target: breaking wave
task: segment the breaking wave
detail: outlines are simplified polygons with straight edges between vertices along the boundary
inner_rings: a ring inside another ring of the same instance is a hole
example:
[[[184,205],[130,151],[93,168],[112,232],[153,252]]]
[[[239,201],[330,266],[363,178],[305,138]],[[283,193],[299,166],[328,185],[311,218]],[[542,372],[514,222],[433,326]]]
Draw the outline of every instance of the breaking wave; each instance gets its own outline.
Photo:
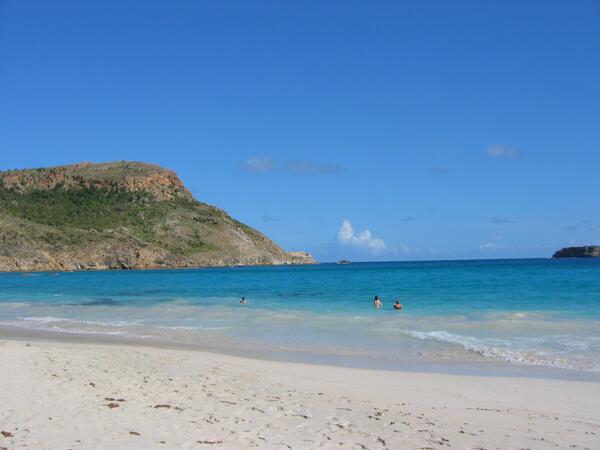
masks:
[[[582,357],[581,355],[573,355],[561,354],[555,351],[551,353],[541,350],[530,350],[519,348],[518,343],[514,341],[489,338],[483,339],[455,334],[444,331],[420,331],[406,330],[405,334],[417,339],[438,341],[444,343],[457,345],[465,350],[476,354],[480,356],[514,364],[521,364],[575,370],[596,373],[600,373],[600,360]],[[564,345],[570,345],[567,341]],[[579,346],[585,346],[581,342]]]

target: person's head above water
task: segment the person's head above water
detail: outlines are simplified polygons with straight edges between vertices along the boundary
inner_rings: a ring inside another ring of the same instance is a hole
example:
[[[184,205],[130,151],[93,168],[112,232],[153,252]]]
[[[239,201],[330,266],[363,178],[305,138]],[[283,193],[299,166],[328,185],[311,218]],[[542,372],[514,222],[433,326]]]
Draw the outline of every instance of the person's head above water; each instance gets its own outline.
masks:
[[[397,299],[395,303],[397,304],[400,304],[400,301],[398,300]]]
[[[374,298],[374,300],[379,300],[379,297],[376,295]]]

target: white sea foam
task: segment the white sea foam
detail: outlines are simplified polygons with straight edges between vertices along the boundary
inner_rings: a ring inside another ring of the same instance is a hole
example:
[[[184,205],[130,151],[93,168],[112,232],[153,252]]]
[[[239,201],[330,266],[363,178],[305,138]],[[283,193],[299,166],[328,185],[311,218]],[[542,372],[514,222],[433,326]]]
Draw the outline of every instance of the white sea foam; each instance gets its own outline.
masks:
[[[0,325],[16,326],[28,329],[33,329],[52,332],[74,334],[87,334],[110,335],[119,335],[133,337],[147,337],[145,336],[140,336],[136,334],[130,334],[122,331],[112,330],[97,330],[74,328],[72,327],[68,328],[55,325],[48,325],[52,322],[41,322],[42,326],[32,328],[31,325],[24,322],[10,322],[0,321]]]
[[[29,322],[45,324],[54,323],[69,323],[90,325],[118,327],[133,326],[137,325],[137,322],[116,321],[106,322],[100,321],[82,320],[84,319],[79,320],[75,319],[49,316],[45,316],[43,317],[24,317],[20,319],[26,322]]]
[[[132,336],[120,331],[113,331],[105,330],[99,331],[86,329],[68,328],[53,326],[54,327],[45,328],[44,331],[51,331],[63,333],[74,334],[82,334],[105,335],[113,335],[128,336]]]
[[[450,333],[445,331],[422,331],[406,330],[405,333],[412,337],[425,340],[434,340],[459,346],[466,350],[477,354],[481,356],[515,364],[522,364],[584,371],[596,373],[600,373],[600,361],[570,356],[560,356],[555,352],[551,353],[541,350],[527,350],[510,348],[516,346],[514,341],[488,338],[482,339]]]
[[[68,321],[68,319],[55,317],[51,317],[47,316],[49,317],[25,317],[21,318],[22,320],[27,322],[42,323],[48,323],[59,322]]]
[[[233,327],[225,326],[218,327],[196,326],[155,326],[155,328],[173,330],[187,330],[191,331],[208,330],[219,330],[230,329]]]
[[[119,320],[110,320],[111,306],[95,317],[79,318],[84,310],[77,309],[77,316],[63,317],[62,311],[37,308],[38,316],[21,314],[5,322],[23,327],[57,332],[135,336],[167,337],[176,340],[197,340],[196,333],[206,339],[213,331],[215,336],[233,336],[257,343],[266,338],[258,330],[273,330],[266,335],[269,341],[266,346],[277,344],[287,346],[293,343],[310,348],[318,335],[319,346],[335,345],[342,349],[356,351],[367,342],[381,342],[385,347],[403,336],[447,345],[418,343],[413,341],[416,347],[442,347],[442,357],[465,357],[464,351],[486,358],[511,363],[600,373],[600,336],[594,336],[590,329],[598,322],[552,322],[552,328],[540,334],[540,327],[532,327],[533,320],[525,314],[496,316],[494,321],[469,321],[430,316],[422,319],[408,316],[368,316],[323,314],[318,315],[305,311],[271,311],[257,308],[240,315],[239,311],[223,307],[205,309],[197,306],[179,305],[170,308],[159,307],[119,309]],[[503,329],[501,333],[493,325],[508,318],[525,323],[507,332]],[[281,335],[281,326],[285,331]]]

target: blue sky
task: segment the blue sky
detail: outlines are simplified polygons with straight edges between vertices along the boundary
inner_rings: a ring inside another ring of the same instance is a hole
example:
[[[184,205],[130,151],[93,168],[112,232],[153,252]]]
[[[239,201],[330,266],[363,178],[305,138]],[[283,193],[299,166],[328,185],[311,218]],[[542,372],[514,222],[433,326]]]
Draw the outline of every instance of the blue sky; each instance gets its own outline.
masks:
[[[231,2],[33,1],[2,0],[0,4],[0,169],[57,165],[81,161],[144,160],[176,170],[199,200],[214,204],[265,233],[289,250],[310,250],[321,260],[403,260],[550,256],[557,247],[600,242],[600,1],[434,1],[412,2],[308,1]]]

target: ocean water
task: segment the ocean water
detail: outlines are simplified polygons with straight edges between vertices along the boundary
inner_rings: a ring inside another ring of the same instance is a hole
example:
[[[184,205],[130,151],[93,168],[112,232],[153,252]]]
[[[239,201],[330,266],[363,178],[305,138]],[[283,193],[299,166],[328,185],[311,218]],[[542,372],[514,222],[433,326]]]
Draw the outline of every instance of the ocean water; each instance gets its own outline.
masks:
[[[600,380],[600,259],[531,259],[511,260],[331,264],[279,267],[245,267],[210,269],[91,272],[23,274],[0,273],[0,336],[7,328],[79,335],[108,336],[252,356],[377,368],[466,372],[481,370],[490,374],[538,374],[581,376]],[[377,311],[371,306],[374,295],[380,295],[384,307]],[[404,305],[403,311],[393,311],[392,304],[398,298]],[[248,298],[248,305],[239,305],[240,296]]]

